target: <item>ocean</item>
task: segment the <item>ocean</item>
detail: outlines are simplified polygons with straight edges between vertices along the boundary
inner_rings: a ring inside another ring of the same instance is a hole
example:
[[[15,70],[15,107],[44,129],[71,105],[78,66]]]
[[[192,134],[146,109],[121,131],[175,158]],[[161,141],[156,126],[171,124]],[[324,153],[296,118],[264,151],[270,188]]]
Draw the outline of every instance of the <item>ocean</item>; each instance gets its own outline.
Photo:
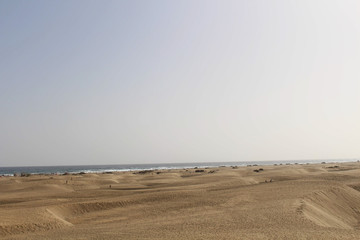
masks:
[[[286,160],[278,161],[259,161],[225,162],[219,162],[175,163],[142,164],[128,164],[106,165],[96,165],[52,166],[38,166],[16,167],[0,167],[0,176],[12,176],[17,173],[42,174],[49,174],[78,173],[82,172],[87,173],[115,172],[120,171],[128,171],[151,170],[175,169],[192,168],[199,167],[197,168],[228,166],[236,166],[259,165],[290,164],[304,164],[311,163],[309,164],[325,162],[327,163],[334,162],[332,163],[341,162],[354,162],[358,159],[326,159],[324,160],[295,160],[284,161]]]

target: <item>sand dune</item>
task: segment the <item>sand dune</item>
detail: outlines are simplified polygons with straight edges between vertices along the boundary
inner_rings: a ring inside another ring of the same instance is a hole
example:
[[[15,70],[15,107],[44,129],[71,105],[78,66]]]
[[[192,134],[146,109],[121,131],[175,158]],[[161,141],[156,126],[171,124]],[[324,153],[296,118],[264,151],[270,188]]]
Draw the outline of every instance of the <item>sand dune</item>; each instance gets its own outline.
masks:
[[[5,239],[359,239],[360,201],[360,163],[335,164],[262,166],[204,169],[204,172],[197,172],[193,169],[167,170],[142,173],[87,174],[83,175],[49,176],[12,177],[0,178],[0,238]],[[263,167],[263,171],[253,171]]]

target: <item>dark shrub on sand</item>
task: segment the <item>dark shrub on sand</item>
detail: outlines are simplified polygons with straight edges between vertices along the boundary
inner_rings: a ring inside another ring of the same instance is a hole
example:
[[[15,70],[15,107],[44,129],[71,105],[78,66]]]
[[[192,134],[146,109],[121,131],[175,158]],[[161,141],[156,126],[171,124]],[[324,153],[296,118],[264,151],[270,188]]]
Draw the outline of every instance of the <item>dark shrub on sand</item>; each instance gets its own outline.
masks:
[[[152,170],[143,170],[141,171],[132,173],[135,174],[144,174],[151,173],[154,171]]]
[[[23,172],[22,172],[20,176],[23,177],[29,177],[31,174]]]

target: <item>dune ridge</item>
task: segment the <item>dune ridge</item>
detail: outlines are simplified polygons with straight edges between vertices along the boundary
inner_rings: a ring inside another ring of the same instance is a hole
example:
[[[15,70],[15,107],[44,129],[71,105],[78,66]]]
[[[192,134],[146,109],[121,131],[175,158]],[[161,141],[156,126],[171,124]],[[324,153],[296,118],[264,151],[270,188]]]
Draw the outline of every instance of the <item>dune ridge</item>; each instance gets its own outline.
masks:
[[[332,228],[336,228],[351,229],[359,227],[360,213],[360,193],[352,188],[344,186],[345,187],[332,187],[331,189],[324,191],[320,191],[313,193],[305,198],[301,207],[303,213],[308,219],[321,226]]]

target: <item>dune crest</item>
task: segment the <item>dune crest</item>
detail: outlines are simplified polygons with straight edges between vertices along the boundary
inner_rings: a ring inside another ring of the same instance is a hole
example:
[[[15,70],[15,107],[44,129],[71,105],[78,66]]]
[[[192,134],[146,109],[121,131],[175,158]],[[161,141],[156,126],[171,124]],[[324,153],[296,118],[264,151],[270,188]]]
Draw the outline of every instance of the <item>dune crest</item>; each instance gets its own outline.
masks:
[[[305,217],[320,226],[327,227],[339,228],[344,229],[352,229],[357,227],[359,223],[360,219],[360,193],[357,191],[349,187],[334,187],[329,190],[324,191],[320,191],[313,193],[305,198],[302,204],[301,209]]]
[[[73,226],[73,224],[65,220],[63,216],[61,215],[63,214],[60,214],[49,209],[46,209],[47,212],[51,214],[51,216],[68,226]]]

